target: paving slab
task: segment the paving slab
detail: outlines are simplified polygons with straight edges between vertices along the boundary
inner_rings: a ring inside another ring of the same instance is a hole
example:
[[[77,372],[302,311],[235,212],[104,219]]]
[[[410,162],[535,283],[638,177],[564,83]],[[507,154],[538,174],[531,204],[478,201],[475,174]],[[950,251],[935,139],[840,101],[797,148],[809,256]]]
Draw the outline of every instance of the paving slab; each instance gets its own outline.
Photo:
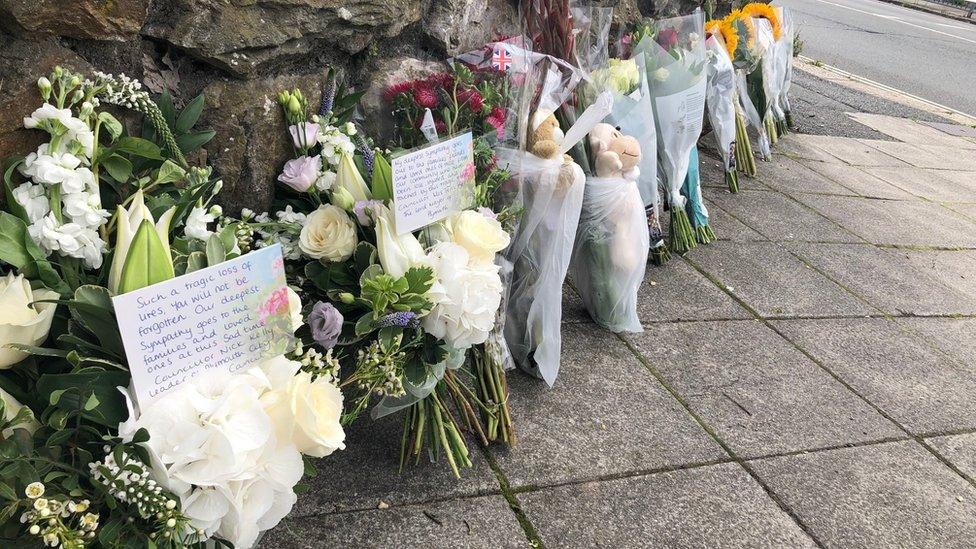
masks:
[[[917,201],[897,201],[827,196],[797,195],[797,199],[871,243],[911,246],[954,247],[976,247],[976,223],[936,203]]]
[[[947,147],[943,146],[926,144],[919,147],[925,151],[934,155],[940,159],[942,163],[934,168],[950,170],[956,170],[972,172],[976,172],[976,154],[973,154],[969,151],[961,151],[956,147]]]
[[[895,158],[897,158],[907,163],[920,168],[947,169],[946,160],[941,155],[918,144],[908,143],[893,141],[861,140],[861,142]]]
[[[976,427],[976,371],[965,369],[932,347],[921,338],[908,333],[889,319],[824,319],[780,321],[773,323],[787,336],[865,397],[914,434],[939,433]]]
[[[712,200],[725,210],[747,225],[767,238],[774,241],[861,242],[860,238],[804,205],[779,192],[761,191],[743,191],[735,195],[713,196]],[[807,201],[817,201],[821,195],[804,195]]]
[[[562,361],[559,377],[551,390],[544,382],[516,372],[509,375],[510,399],[518,430],[518,443],[514,449],[493,448],[492,452],[512,486],[548,485],[725,459],[727,455],[651,375],[626,346],[614,335],[589,325],[563,324]]]
[[[963,138],[952,135],[935,127],[930,123],[922,123],[910,119],[871,113],[847,113],[850,117],[859,122],[903,142],[918,144],[931,144],[954,147],[963,149],[976,149],[976,144]]]
[[[887,182],[916,196],[935,201],[954,202],[976,202],[976,174],[958,171],[917,168],[864,168],[865,171]]]
[[[715,233],[718,240],[725,240],[739,242],[768,240],[764,236],[747,226],[724,210],[713,200],[709,198],[705,198],[705,202],[709,215],[709,223]],[[737,195],[730,195],[729,201],[734,199],[730,197]]]
[[[843,163],[843,161],[821,149],[806,141],[810,137],[805,134],[792,134],[778,142],[774,156],[774,161],[779,161],[780,155],[784,155],[796,159],[808,160],[829,163]],[[758,167],[761,168],[769,165],[769,163],[763,163]]]
[[[394,505],[490,493],[500,493],[500,487],[496,477],[473,439],[468,440],[472,453],[473,468],[463,470],[461,479],[455,478],[443,456],[439,462],[432,463],[423,458],[418,465],[409,464],[400,472],[399,455],[403,421],[403,415],[397,414],[374,421],[366,411],[346,432],[346,449],[315,461],[319,475],[302,479],[310,489],[300,496],[291,516],[300,517],[341,511],[374,509],[382,502]]]
[[[951,435],[928,438],[926,442],[951,463],[971,479],[976,479],[976,433],[969,433],[965,434]]]
[[[947,207],[969,219],[976,222],[976,204],[949,204]]]
[[[842,137],[826,136],[802,135],[802,142],[828,153],[850,165],[861,166],[907,166],[908,164],[897,158],[889,155],[872,146],[872,142],[885,143],[887,141],[875,140],[861,140]]]
[[[976,298],[976,250],[899,250],[899,254],[916,268],[938,279],[947,286],[972,297]]]
[[[970,548],[976,533],[976,489],[915,442],[906,441],[761,460],[749,463],[758,474],[811,531],[824,546],[830,548]]]
[[[854,195],[850,189],[818,173],[800,161],[783,156],[775,158],[775,161],[763,165],[756,176],[771,188],[788,193],[797,192],[827,194]],[[839,167],[843,164],[831,164],[814,161],[808,161],[811,166],[832,166]]]
[[[976,318],[907,318],[896,320],[900,324],[907,327],[947,355],[955,359],[964,368],[972,370],[976,369],[976,324]]]
[[[842,164],[829,164],[817,162],[810,162],[809,166],[818,173],[844,187],[849,192],[836,194],[852,194],[863,197],[899,200],[913,199],[915,196],[904,190],[893,185],[870,173],[873,170],[883,169],[900,172],[903,168],[876,168],[849,166]]]
[[[976,293],[970,294],[945,284],[942,280],[943,274],[935,275],[930,268],[916,266],[909,257],[920,252],[879,248],[872,245],[842,244],[811,244],[797,243],[789,245],[791,249],[819,270],[888,314],[895,315],[921,315],[976,314]],[[930,252],[934,254],[950,254],[956,252]]]
[[[748,319],[754,316],[750,313],[708,279],[680,258],[676,257],[662,266],[649,266],[642,285],[639,290],[638,313],[643,323],[667,321],[721,319]]]
[[[779,243],[736,243],[716,242],[700,248],[688,255],[691,261],[713,276],[731,292],[765,317],[805,316],[867,315],[876,311],[824,276],[807,266]]]
[[[455,548],[521,548],[529,545],[525,534],[504,497],[500,496],[488,496],[373,510],[298,518],[290,515],[260,541],[259,548],[276,549],[338,547],[347,548],[389,548],[406,547]]]
[[[602,482],[568,486],[517,495],[522,507],[547,547],[624,547],[693,548],[712,547],[735,548],[805,548],[816,546],[796,523],[770,499],[755,480],[735,463]]]
[[[876,440],[903,435],[902,431],[811,361],[793,346],[760,321],[752,320],[654,325],[641,334],[630,334],[626,336],[700,417],[741,457],[752,457]]]
[[[592,321],[586,308],[578,292],[571,284],[571,282],[567,282],[563,287],[562,312],[562,322],[567,323],[591,323]]]

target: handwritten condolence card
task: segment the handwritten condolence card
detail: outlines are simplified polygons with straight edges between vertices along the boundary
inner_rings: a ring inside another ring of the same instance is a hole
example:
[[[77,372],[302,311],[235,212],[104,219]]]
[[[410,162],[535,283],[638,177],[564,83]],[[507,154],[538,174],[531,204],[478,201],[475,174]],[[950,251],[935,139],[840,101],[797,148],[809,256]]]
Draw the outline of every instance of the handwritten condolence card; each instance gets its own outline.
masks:
[[[139,406],[143,407],[193,377],[208,370],[223,369],[232,372],[245,369],[263,358],[284,352],[292,339],[287,289],[280,245],[275,245],[255,251],[231,260],[113,298],[114,305],[132,377],[133,388]]]
[[[473,156],[473,134],[469,132],[391,159],[396,231],[400,235],[412,232],[443,219],[449,215],[467,207],[473,198],[475,178],[475,168]]]

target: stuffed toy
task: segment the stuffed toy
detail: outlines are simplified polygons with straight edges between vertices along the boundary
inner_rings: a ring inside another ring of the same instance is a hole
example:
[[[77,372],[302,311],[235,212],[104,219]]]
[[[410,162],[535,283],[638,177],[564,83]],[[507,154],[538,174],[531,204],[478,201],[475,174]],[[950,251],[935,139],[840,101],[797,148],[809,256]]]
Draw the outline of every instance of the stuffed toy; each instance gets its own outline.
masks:
[[[619,130],[610,124],[604,123],[598,123],[589,134],[589,140],[591,152],[595,157],[595,171],[597,176],[606,178],[615,177],[621,178],[631,181],[636,181],[641,173],[638,166],[642,153],[640,143],[632,136],[623,135]]]
[[[556,159],[559,155],[559,149],[565,136],[553,112],[546,109],[538,109],[531,118],[531,130],[528,135],[527,144],[529,152],[538,157],[545,159]],[[563,154],[555,189],[562,193],[574,185],[583,183],[585,179],[582,169],[572,159],[568,154]]]

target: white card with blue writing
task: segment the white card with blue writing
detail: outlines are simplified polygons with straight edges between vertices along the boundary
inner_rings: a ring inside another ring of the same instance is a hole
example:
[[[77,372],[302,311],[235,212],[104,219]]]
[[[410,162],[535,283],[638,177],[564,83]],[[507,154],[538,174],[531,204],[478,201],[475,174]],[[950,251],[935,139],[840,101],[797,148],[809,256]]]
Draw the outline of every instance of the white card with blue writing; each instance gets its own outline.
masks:
[[[393,158],[391,164],[396,231],[402,235],[425,227],[469,206],[473,198],[475,179],[472,132],[468,132]]]
[[[144,407],[200,373],[219,369],[232,372],[243,371],[264,358],[283,353],[293,340],[283,259],[280,245],[273,245],[228,261],[115,297],[113,302],[132,378],[133,391],[140,407]]]

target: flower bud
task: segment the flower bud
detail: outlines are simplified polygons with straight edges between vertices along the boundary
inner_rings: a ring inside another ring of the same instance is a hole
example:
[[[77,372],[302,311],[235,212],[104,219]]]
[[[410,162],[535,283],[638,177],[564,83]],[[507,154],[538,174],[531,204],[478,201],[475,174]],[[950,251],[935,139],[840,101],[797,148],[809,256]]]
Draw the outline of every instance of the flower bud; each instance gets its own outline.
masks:
[[[78,75],[73,75],[69,81],[69,87],[72,88],[79,86],[81,83],[81,79]]]
[[[55,79],[59,79],[64,73],[64,71],[62,67],[58,66],[55,66],[53,70],[52,74]]]
[[[50,96],[51,88],[51,83],[49,79],[45,77],[38,78],[37,84],[43,99],[46,101]]]
[[[292,116],[296,116],[300,115],[302,111],[301,103],[296,95],[292,95],[288,103],[287,109]]]
[[[342,292],[339,296],[341,302],[348,305],[354,303],[355,298],[352,293],[346,292]]]
[[[277,97],[278,101],[281,106],[287,106],[290,100],[290,93],[286,90],[279,92]]]

